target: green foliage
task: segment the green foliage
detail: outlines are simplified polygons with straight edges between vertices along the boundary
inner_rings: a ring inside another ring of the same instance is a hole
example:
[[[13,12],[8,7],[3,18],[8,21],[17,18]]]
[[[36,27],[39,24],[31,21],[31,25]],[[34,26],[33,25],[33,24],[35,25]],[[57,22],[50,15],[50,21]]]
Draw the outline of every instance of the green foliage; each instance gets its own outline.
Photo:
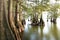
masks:
[[[37,9],[39,12],[39,10],[42,11],[46,10],[47,6],[45,5],[39,5],[34,8]]]
[[[28,16],[30,15],[31,17],[35,12],[36,14],[36,12],[40,14],[44,11],[51,11],[53,16],[57,17],[58,13],[57,15],[57,9],[59,8],[60,10],[60,5],[58,4],[52,5],[48,4],[49,0],[42,0],[41,3],[36,5],[37,6],[31,6],[29,9],[26,5],[26,4],[21,5],[24,11],[26,11]],[[44,2],[46,3],[43,3]]]
[[[54,12],[52,14],[54,18],[57,18],[58,17],[58,13],[57,12],[59,7],[60,9],[60,6],[57,4],[53,5],[55,6],[51,6],[49,11]]]

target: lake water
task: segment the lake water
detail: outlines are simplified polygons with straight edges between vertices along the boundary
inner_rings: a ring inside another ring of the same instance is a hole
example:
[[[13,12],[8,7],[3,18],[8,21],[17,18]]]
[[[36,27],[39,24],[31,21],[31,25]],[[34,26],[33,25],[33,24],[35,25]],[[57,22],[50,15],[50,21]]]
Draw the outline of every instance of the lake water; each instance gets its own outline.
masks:
[[[47,23],[47,16],[46,15],[48,14],[43,14],[43,18],[45,25],[46,26],[33,26],[29,25],[31,24],[30,20],[29,22],[27,17],[26,21],[26,25],[24,25],[25,29],[23,35],[22,40],[60,40],[60,17],[57,17],[56,24],[51,23],[49,18]],[[41,27],[42,27],[42,28],[41,29]]]

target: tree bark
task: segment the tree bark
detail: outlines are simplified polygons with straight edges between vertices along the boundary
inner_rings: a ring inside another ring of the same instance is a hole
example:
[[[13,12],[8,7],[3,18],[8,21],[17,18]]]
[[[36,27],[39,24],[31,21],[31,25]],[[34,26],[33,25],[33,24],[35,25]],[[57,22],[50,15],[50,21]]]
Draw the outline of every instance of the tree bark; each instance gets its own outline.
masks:
[[[21,21],[22,19],[21,18],[22,14],[21,16],[22,12],[21,14],[22,10],[21,8],[20,8],[19,8],[19,4],[19,0],[16,0],[16,8],[15,19],[15,24],[19,30],[20,32],[20,30],[23,31],[24,29],[24,28]],[[20,9],[20,12],[19,13],[19,9]],[[21,5],[20,3],[20,7],[21,7]]]
[[[12,0],[9,0],[8,5],[8,17],[9,23],[14,32],[16,36],[16,40],[21,40],[18,29],[16,27],[13,21],[12,14],[13,14],[12,11]]]
[[[3,26],[3,0],[0,0],[0,40],[4,40],[5,38],[5,33],[4,35],[5,31],[5,30]]]

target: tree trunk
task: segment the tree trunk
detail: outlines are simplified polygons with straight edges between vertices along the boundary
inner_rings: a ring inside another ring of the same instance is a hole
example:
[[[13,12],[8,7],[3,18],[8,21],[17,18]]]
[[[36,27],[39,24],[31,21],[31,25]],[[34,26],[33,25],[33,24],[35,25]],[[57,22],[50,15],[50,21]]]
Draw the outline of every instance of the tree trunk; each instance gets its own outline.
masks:
[[[56,18],[53,18],[53,23],[56,24]]]
[[[3,33],[5,33],[4,29],[5,30],[3,26],[3,0],[0,0],[0,40],[4,40],[5,38],[5,34]]]
[[[18,30],[15,25],[13,21],[12,14],[13,14],[12,11],[12,0],[8,0],[8,17],[9,23],[14,32],[16,36],[16,40],[21,40]]]
[[[21,11],[22,9],[20,10],[20,13],[19,13],[19,9],[20,9],[19,7],[19,0],[16,0],[16,9],[15,9],[15,24],[19,32],[20,36],[22,38],[22,35],[21,34],[23,33],[24,29],[23,25],[22,25],[22,23],[21,23],[21,13],[22,11]],[[21,5],[21,4],[20,5]],[[21,6],[20,7],[21,7]]]
[[[42,13],[41,16],[39,24],[42,26],[44,26],[44,22],[42,18]]]

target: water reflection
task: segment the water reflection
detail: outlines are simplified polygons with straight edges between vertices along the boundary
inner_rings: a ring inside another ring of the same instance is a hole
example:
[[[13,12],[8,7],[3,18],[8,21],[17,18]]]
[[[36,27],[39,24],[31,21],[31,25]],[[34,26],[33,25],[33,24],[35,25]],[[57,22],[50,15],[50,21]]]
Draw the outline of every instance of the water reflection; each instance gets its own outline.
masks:
[[[26,20],[27,24],[25,25],[25,29],[23,34],[23,38],[21,39],[26,40],[60,40],[60,33],[59,35],[60,31],[60,25],[59,27],[60,23],[59,25],[60,21],[60,18],[58,17],[56,22],[58,23],[55,24],[50,22],[50,20],[49,18],[47,23],[46,18],[44,22],[45,22],[45,26],[31,26],[30,23],[32,23],[27,20],[29,19]]]
[[[52,29],[51,27],[52,34],[56,40],[58,40],[58,33],[56,32],[58,32],[56,24],[52,24]]]

